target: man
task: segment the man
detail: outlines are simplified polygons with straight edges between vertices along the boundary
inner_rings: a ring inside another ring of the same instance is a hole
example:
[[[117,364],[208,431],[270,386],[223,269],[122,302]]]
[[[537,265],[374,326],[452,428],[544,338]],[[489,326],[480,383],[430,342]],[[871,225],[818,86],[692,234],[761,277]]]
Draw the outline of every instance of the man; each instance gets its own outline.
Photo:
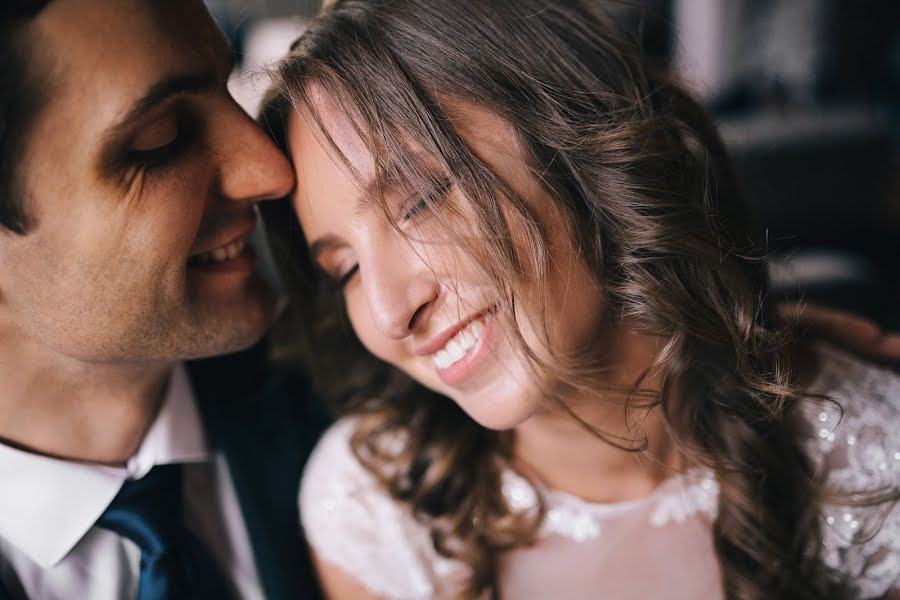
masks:
[[[316,593],[297,520],[296,495],[301,466],[316,434],[303,380],[268,368],[259,341],[274,317],[274,293],[254,274],[254,254],[246,240],[256,223],[255,203],[288,194],[294,183],[289,163],[229,96],[224,85],[231,68],[229,47],[199,0],[49,0],[4,4],[0,39],[0,350],[0,598],[306,598]],[[197,360],[247,350],[219,360]]]

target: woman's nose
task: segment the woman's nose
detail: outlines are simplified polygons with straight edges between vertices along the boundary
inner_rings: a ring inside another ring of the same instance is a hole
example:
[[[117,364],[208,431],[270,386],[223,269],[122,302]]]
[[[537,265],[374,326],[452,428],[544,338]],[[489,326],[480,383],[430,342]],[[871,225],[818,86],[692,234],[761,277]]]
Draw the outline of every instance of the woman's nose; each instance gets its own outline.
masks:
[[[407,247],[400,252],[388,253],[382,252],[366,265],[361,265],[364,287],[372,319],[380,334],[393,339],[402,339],[422,327],[427,320],[438,296],[440,287],[431,268]]]

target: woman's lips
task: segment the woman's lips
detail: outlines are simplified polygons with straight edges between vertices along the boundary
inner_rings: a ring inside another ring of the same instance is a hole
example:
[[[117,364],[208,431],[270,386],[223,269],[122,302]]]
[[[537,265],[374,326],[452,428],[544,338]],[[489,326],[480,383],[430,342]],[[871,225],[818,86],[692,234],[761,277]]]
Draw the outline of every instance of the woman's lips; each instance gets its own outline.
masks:
[[[466,380],[476,369],[489,352],[495,334],[497,316],[493,311],[484,313],[472,321],[447,342],[445,348],[432,355],[432,360],[439,378],[445,384],[449,386],[456,386]]]
[[[446,347],[449,341],[455,337],[475,320],[482,319],[495,310],[494,306],[474,313],[466,318],[440,332],[425,343],[415,348],[414,353],[420,356],[430,356],[437,353]]]

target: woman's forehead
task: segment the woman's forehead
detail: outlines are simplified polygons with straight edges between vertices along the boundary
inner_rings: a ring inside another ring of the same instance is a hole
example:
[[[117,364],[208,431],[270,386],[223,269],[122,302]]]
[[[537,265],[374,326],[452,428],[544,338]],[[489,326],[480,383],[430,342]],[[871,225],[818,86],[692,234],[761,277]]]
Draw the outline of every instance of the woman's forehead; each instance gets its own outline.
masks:
[[[329,155],[332,160],[343,159],[363,178],[371,177],[374,171],[374,159],[358,129],[358,120],[352,119],[348,111],[337,104],[330,93],[317,83],[309,83],[306,90],[307,103],[296,103],[289,119],[287,132],[290,152],[301,152],[312,147],[318,147],[322,153]],[[294,156],[295,161],[302,160],[303,156]],[[341,157],[333,156],[336,150]]]
[[[429,132],[413,129],[421,123],[412,115],[404,122],[390,123],[397,131],[396,139],[385,140],[374,134],[368,142],[362,136],[369,136],[371,125],[366,123],[353,108],[339,105],[333,94],[317,83],[310,83],[306,93],[307,103],[298,107],[292,116],[288,132],[289,138],[297,139],[302,134],[302,144],[320,143],[329,154],[340,162],[345,162],[366,185],[374,177],[376,160],[371,149],[376,148],[380,176],[384,183],[396,183],[403,179],[403,172],[412,169],[428,174],[439,174],[444,171],[442,155],[448,150],[440,147],[440,141],[433,140]],[[520,138],[512,124],[497,112],[479,104],[449,97],[441,97],[437,103],[452,131],[471,151],[488,164],[522,160],[523,155]],[[383,131],[387,128],[378,126],[376,130]]]

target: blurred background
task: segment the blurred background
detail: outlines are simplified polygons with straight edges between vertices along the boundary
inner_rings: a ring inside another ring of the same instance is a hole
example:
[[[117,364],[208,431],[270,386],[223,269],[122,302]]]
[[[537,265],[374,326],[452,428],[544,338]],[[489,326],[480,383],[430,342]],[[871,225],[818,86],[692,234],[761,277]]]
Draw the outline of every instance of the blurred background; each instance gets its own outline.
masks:
[[[766,230],[772,261],[773,294],[788,300],[798,299],[853,310],[893,329],[900,329],[900,0],[633,0],[612,3],[622,22],[654,57],[675,69],[716,118],[732,154],[753,214]],[[283,55],[318,8],[320,0],[208,0],[208,6],[232,41],[239,65],[230,83],[233,95],[253,115],[268,81],[264,68]]]

